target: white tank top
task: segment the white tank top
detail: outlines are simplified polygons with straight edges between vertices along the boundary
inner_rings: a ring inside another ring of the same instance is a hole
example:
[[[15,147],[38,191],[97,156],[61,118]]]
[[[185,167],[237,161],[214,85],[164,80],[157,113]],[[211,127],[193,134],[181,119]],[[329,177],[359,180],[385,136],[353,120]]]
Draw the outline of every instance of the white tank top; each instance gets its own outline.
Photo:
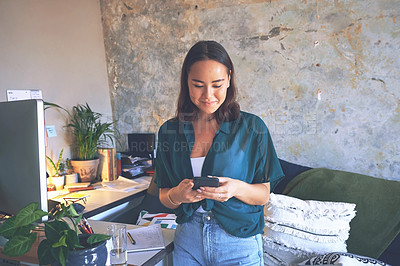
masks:
[[[201,171],[204,163],[205,157],[199,157],[195,158],[191,158],[191,163],[194,176],[201,176]]]
[[[201,171],[204,163],[205,157],[199,157],[195,158],[191,158],[191,160],[192,170],[195,177],[197,176],[201,176]],[[205,213],[206,211],[200,206],[196,211],[196,212]]]

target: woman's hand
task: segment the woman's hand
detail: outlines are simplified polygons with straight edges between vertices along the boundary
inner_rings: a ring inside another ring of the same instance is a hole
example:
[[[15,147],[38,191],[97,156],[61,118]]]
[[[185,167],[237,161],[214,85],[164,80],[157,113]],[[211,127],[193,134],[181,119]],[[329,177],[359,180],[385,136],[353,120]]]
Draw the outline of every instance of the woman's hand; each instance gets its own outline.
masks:
[[[197,190],[191,190],[194,184],[192,179],[185,179],[180,182],[178,186],[171,188],[161,188],[159,195],[160,201],[167,207],[173,209],[177,208],[180,204],[185,203],[191,203],[200,201],[205,198],[203,194]]]
[[[173,198],[182,203],[188,203],[197,202],[203,199],[204,199],[204,197],[199,191],[193,190],[192,189],[192,188],[194,184],[192,179],[183,179],[179,185],[175,187],[170,189],[170,190],[174,190],[169,192],[172,199]]]
[[[197,191],[201,193],[204,197],[204,198],[211,199],[222,202],[229,200],[230,198],[235,196],[241,181],[234,179],[226,177],[218,177],[220,185],[219,187],[200,187]]]
[[[233,197],[235,197],[240,200],[250,205],[263,205],[267,203],[269,199],[270,185],[271,184],[267,183],[249,184],[243,181],[226,177],[218,177],[220,183],[220,187],[202,187],[197,190],[199,192],[205,197],[203,198],[211,199],[222,202],[226,201]]]

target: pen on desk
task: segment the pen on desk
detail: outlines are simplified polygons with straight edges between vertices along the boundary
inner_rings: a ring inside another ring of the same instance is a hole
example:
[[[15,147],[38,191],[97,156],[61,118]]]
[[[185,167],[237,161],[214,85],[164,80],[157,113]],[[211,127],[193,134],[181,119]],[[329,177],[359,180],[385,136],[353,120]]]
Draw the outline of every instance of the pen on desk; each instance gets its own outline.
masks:
[[[133,238],[129,232],[127,232],[127,235],[131,243],[134,245],[136,244],[136,242]]]

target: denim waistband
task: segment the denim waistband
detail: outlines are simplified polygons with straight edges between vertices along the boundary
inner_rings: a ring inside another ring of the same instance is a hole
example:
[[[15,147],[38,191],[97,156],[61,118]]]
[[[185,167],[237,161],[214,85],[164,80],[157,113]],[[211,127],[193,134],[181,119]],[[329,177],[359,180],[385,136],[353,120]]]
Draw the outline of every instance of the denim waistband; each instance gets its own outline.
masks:
[[[194,221],[205,224],[216,224],[218,223],[215,217],[211,211],[209,211],[204,213],[198,212],[194,212],[192,216],[193,221]]]

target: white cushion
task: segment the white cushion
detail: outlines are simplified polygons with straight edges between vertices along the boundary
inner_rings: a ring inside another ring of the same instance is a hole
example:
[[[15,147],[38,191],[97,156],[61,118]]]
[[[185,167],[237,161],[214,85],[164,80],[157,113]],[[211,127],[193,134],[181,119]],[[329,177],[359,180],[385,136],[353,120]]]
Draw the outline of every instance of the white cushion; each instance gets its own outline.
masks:
[[[355,209],[356,205],[352,203],[303,200],[284,195],[271,193],[269,202],[264,208],[266,224],[263,237],[264,253],[264,258],[270,265],[281,265],[298,263],[307,258],[331,252],[347,252],[346,240],[349,238],[350,221],[355,217],[356,213]]]
[[[298,237],[294,235],[273,230],[267,230],[264,234],[264,238],[267,238],[277,243],[283,244],[287,247],[303,251],[312,255],[322,254],[335,251],[336,252],[347,252],[347,246],[345,241],[320,242]]]
[[[313,253],[311,254],[306,252],[300,249],[292,248],[276,242],[271,239],[264,237],[263,240],[263,251],[264,265],[270,266],[279,265],[294,265],[312,256],[317,255]]]
[[[285,225],[288,228],[296,228],[308,232],[324,235],[344,235],[347,240],[350,227],[349,223],[355,216],[355,204],[350,203],[307,200],[302,200],[289,196],[271,193],[269,203],[264,207],[265,215],[265,220],[273,224]]]

